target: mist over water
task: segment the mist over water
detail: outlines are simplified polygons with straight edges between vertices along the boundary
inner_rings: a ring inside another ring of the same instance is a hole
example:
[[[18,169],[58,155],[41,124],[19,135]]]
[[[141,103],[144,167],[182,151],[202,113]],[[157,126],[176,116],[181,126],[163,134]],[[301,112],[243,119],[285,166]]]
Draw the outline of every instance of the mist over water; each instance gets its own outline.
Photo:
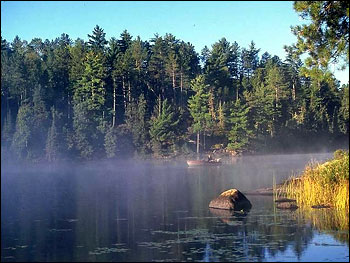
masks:
[[[223,166],[188,168],[185,161],[99,161],[74,165],[73,164],[16,166],[2,165],[1,174],[1,261],[276,261],[282,259],[303,261],[312,258],[333,261],[349,261],[349,233],[330,228],[331,233],[317,230],[300,211],[282,211],[274,209],[272,196],[257,196],[247,195],[253,206],[248,214],[234,214],[224,210],[208,209],[209,202],[223,191],[234,187],[243,192],[265,187],[272,187],[273,176],[278,184],[292,175],[297,175],[311,162],[324,161],[332,157],[332,153],[313,154],[265,155],[223,159]]]

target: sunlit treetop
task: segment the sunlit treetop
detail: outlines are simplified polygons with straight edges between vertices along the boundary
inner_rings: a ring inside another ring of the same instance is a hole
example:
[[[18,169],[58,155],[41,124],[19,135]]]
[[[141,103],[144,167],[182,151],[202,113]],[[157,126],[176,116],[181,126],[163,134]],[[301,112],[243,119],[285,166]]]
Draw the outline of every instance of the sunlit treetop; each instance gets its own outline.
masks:
[[[339,63],[342,69],[349,65],[349,1],[294,1],[294,10],[299,13],[302,18],[310,21],[310,24],[292,27],[292,31],[297,37],[297,42],[295,46],[300,54],[306,53],[310,56],[305,61],[306,66],[310,68],[317,66],[323,68],[327,68],[330,63]]]

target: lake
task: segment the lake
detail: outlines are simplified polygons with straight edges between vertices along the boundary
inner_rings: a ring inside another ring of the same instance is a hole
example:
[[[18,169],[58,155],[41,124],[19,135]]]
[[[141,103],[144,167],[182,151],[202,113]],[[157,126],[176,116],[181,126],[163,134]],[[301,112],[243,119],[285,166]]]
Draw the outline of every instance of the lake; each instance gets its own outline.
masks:
[[[272,196],[245,195],[252,204],[252,209],[245,214],[239,212],[231,213],[225,210],[209,209],[208,203],[226,189],[235,188],[243,192],[265,187],[272,187],[274,177],[279,184],[291,175],[300,173],[309,162],[323,161],[332,157],[332,153],[251,156],[224,159],[223,166],[188,168],[184,162],[119,162],[103,161],[77,165],[44,166],[40,165],[9,167],[2,164],[1,175],[1,262],[18,261],[135,261],[267,261],[271,262],[292,261],[339,261],[349,262],[349,214],[328,209],[280,210],[275,208]]]

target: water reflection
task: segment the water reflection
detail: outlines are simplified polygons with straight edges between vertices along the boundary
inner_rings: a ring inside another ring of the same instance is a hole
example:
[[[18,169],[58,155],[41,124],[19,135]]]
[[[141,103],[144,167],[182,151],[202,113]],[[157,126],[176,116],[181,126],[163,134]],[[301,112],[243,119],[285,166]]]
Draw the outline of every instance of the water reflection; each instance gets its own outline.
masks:
[[[302,219],[307,222],[312,224],[313,227],[319,231],[330,235],[336,240],[340,242],[349,246],[349,215],[348,211],[344,210],[338,210],[327,208],[323,209],[299,209],[297,212],[297,217]]]
[[[261,187],[272,182],[272,170],[281,181],[290,167],[286,169],[288,158],[280,158],[279,163],[271,156],[270,164],[264,163],[265,172],[256,168],[259,163],[269,161],[265,158],[255,159],[239,160],[234,166],[229,166],[189,169],[180,165],[158,165],[144,164],[137,166],[120,166],[101,164],[102,168],[89,166],[38,172],[2,173],[1,196],[1,239],[1,261],[266,261],[277,261],[281,255],[288,260],[302,260],[306,256],[316,252],[309,252],[310,247],[315,248],[318,254],[325,247],[331,251],[341,249],[339,261],[348,261],[349,232],[348,227],[348,216],[343,216],[333,210],[287,211],[276,210],[271,196],[247,196],[253,206],[251,212],[243,214],[208,208],[209,201],[225,190],[232,187],[249,190]],[[302,169],[302,165],[308,162],[305,156],[301,156],[298,165],[296,155],[288,159],[294,164],[293,169]]]
[[[210,213],[221,220],[223,222],[229,225],[235,225],[237,221],[246,221],[247,216],[249,212],[243,212],[230,210],[226,210],[209,208]]]

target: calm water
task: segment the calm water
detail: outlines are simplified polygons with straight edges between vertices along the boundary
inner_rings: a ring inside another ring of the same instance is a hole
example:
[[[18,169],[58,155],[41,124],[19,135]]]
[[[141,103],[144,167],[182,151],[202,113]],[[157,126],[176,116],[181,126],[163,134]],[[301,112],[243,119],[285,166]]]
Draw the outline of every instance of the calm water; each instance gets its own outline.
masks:
[[[263,187],[271,187],[274,175],[278,183],[290,176],[299,172],[311,161],[322,161],[330,158],[333,154],[304,154],[302,155],[290,155],[245,157],[236,160],[225,160],[226,164],[220,167],[187,168],[184,163],[153,164],[149,163],[130,163],[126,164],[103,162],[72,167],[45,167],[9,168],[5,166],[1,168],[1,261],[339,261],[349,261],[349,228],[344,220],[348,222],[348,215],[343,216],[330,209],[283,211],[274,208],[272,197],[247,195],[253,206],[248,214],[232,213],[222,210],[208,209],[209,202],[223,191],[232,188],[237,188],[243,192]]]

